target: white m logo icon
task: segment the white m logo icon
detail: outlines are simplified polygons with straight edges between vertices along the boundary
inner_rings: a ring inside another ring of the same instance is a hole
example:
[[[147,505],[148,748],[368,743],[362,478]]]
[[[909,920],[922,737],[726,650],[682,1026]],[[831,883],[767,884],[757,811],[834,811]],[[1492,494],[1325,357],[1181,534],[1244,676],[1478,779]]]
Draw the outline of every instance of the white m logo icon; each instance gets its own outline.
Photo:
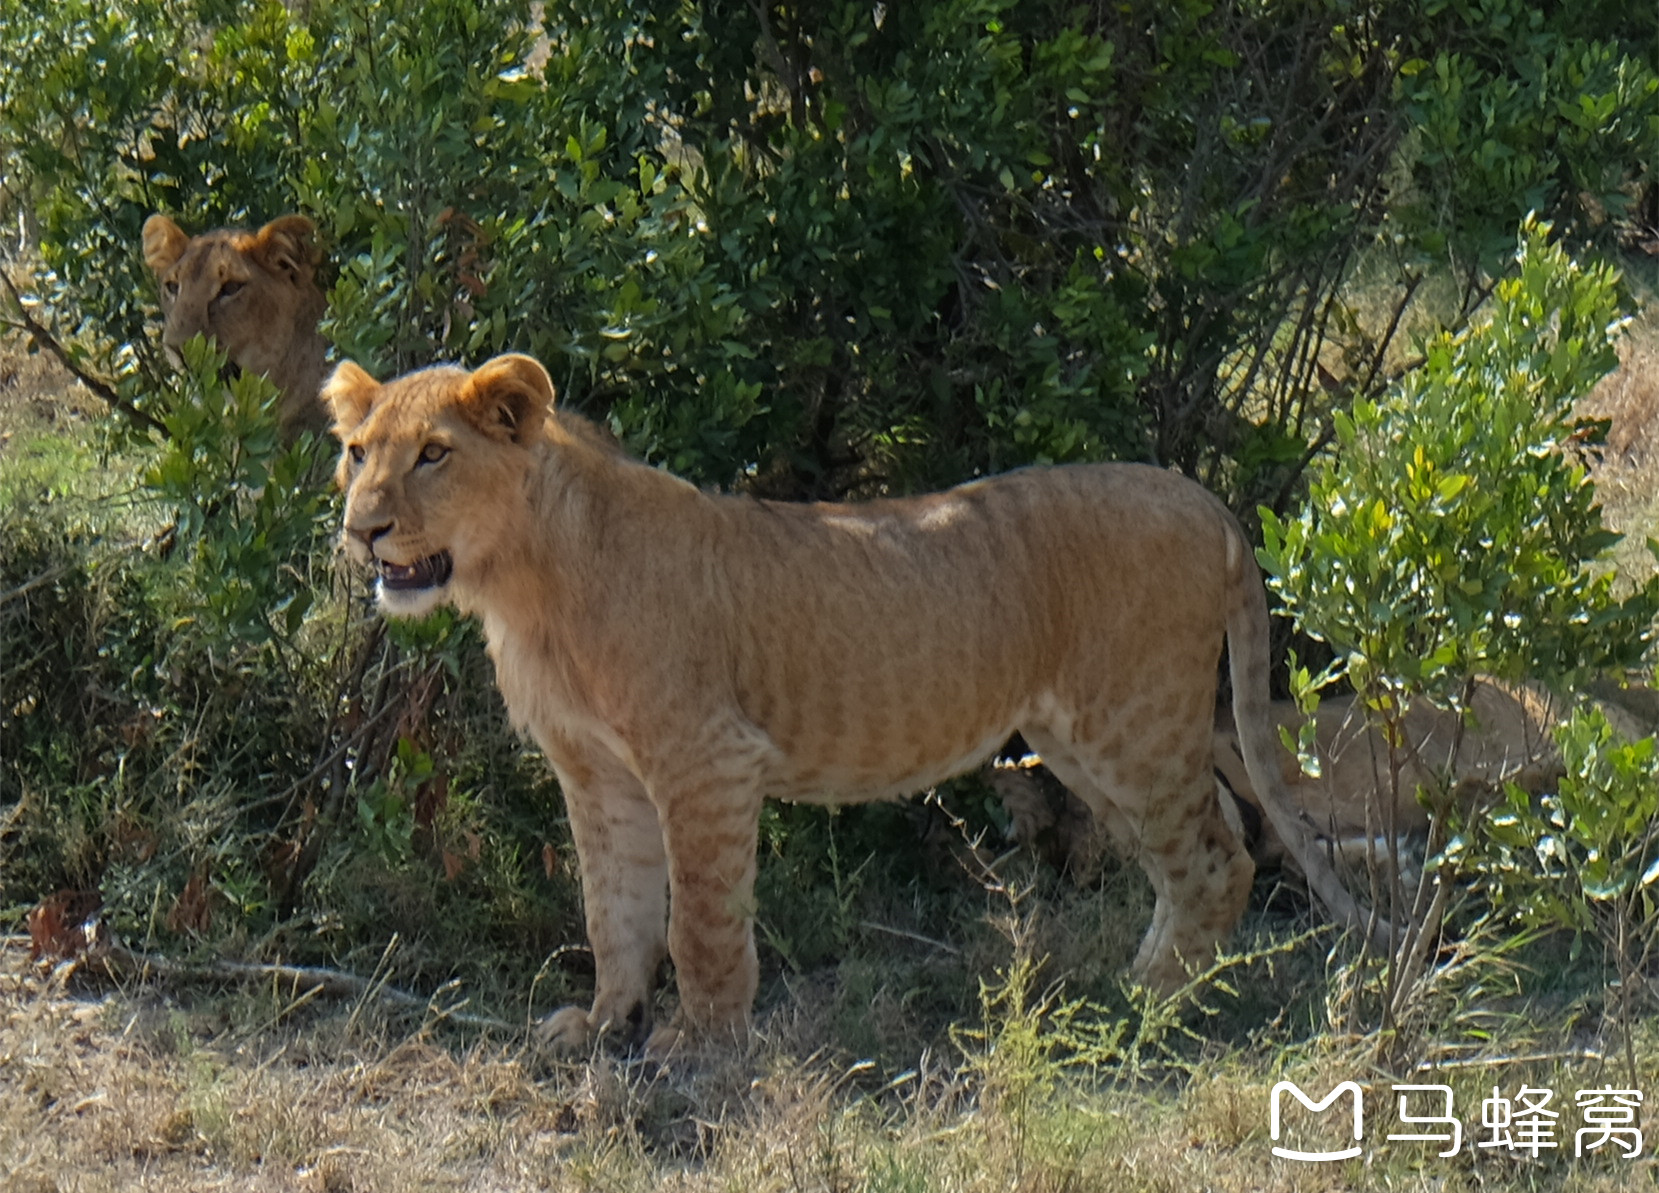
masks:
[[[1271,1149],[1274,1155],[1288,1159],[1307,1161],[1328,1161],[1355,1158],[1361,1154],[1363,1093],[1360,1086],[1350,1079],[1335,1086],[1325,1098],[1317,1102],[1313,1101],[1294,1083],[1282,1080],[1272,1088],[1270,1098],[1270,1134],[1276,1145]],[[1324,1111],[1346,1092],[1353,1095],[1353,1130],[1354,1146],[1340,1151],[1326,1152],[1305,1152],[1277,1146],[1281,1127],[1281,1095],[1288,1091],[1309,1111],[1316,1113]]]

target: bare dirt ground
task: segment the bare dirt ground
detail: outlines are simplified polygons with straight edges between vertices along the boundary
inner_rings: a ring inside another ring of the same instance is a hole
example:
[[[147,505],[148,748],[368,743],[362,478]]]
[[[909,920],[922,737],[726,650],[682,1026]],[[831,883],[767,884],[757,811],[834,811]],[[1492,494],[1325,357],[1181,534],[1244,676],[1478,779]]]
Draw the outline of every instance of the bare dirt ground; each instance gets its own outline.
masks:
[[[74,380],[55,358],[44,352],[28,353],[22,337],[15,335],[0,336],[0,460],[13,444],[44,433],[71,433],[102,413],[105,405]]]

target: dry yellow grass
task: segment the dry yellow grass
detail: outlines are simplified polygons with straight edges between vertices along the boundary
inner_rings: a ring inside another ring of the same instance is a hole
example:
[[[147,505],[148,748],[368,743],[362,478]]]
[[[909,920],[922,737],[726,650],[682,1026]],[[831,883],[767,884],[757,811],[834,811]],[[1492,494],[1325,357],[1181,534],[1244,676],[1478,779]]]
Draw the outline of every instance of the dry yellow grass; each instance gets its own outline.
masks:
[[[581,1170],[603,1159],[638,1092],[601,1064],[539,1085],[520,1056],[494,1045],[440,1047],[423,1035],[345,1028],[346,1012],[245,1031],[225,1026],[211,1010],[183,1010],[151,992],[74,997],[9,948],[0,978],[0,1188],[34,1190],[193,1189],[301,1190],[578,1187],[568,1183],[544,1184],[547,1173]]]
[[[345,1006],[310,1006],[280,1021],[285,1000],[269,992],[206,996],[182,1006],[154,989],[81,991],[27,962],[16,944],[0,951],[0,1189],[25,1193],[100,1193],[104,1190],[249,1191],[557,1190],[830,1193],[856,1190],[1053,1193],[1127,1189],[1162,1191],[1470,1190],[1496,1188],[1622,1189],[1653,1174],[1653,1161],[1514,1159],[1474,1151],[1478,1100],[1493,1081],[1516,1087],[1522,1078],[1568,1090],[1624,1078],[1617,1063],[1558,1059],[1528,1068],[1504,1064],[1434,1076],[1393,1077],[1372,1067],[1352,1043],[1311,1055],[1221,1056],[1173,1087],[1026,1082],[984,1055],[978,1065],[924,1054],[913,1072],[884,1080],[867,1065],[798,1054],[787,1039],[772,1038],[751,1058],[716,1057],[659,1071],[603,1054],[581,1064],[548,1065],[515,1043],[479,1043],[441,1029],[396,1029]],[[1344,1165],[1300,1164],[1272,1157],[1267,1130],[1267,1091],[1286,1074],[1317,1092],[1351,1076],[1367,1084],[1367,1158]],[[1420,1146],[1384,1143],[1393,1080],[1443,1080],[1455,1085],[1470,1142],[1463,1155],[1441,1161]],[[1656,1089],[1659,1067],[1645,1062],[1638,1079]]]
[[[1609,525],[1627,536],[1614,555],[1620,572],[1634,579],[1651,574],[1657,565],[1644,543],[1649,536],[1659,537],[1659,308],[1651,305],[1631,325],[1619,346],[1620,366],[1602,381],[1581,407],[1585,415],[1609,420],[1606,444],[1592,471]]]

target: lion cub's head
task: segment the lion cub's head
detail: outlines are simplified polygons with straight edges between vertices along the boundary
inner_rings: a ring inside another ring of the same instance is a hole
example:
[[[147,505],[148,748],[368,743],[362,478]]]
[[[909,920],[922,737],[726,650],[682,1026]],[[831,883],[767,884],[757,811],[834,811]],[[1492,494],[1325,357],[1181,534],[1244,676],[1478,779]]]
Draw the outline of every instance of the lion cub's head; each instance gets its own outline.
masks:
[[[342,539],[353,557],[376,566],[380,607],[391,616],[420,616],[451,597],[454,586],[474,587],[486,579],[501,551],[515,549],[509,537],[523,531],[527,480],[555,390],[546,370],[531,357],[510,354],[490,361],[474,372],[452,367],[433,367],[381,385],[351,362],[341,364],[321,390],[343,448],[336,475],[347,496]]]
[[[175,367],[180,363],[179,348],[198,333],[213,338],[236,369],[266,376],[284,392],[279,414],[285,433],[327,425],[316,399],[327,347],[316,328],[327,302],[314,280],[319,260],[311,220],[299,215],[282,216],[254,232],[227,228],[189,237],[169,217],[157,214],[145,221],[142,238],[145,261],[158,278],[164,319],[163,344]]]

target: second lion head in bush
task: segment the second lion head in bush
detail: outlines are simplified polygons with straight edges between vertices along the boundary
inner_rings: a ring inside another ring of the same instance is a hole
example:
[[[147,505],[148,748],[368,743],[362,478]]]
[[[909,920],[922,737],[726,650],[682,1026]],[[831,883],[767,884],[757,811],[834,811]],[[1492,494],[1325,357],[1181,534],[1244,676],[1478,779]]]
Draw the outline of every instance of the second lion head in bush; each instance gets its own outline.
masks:
[[[1134,964],[1147,983],[1171,990],[1230,932],[1242,912],[1254,870],[1211,778],[1213,713],[1222,641],[1228,641],[1241,743],[1265,801],[1326,904],[1352,920],[1358,911],[1288,811],[1267,712],[1267,613],[1260,577],[1236,520],[1211,493],[1167,471],[1132,464],[1023,469],[930,496],[847,505],[778,503],[711,494],[625,455],[579,418],[552,410],[553,383],[536,360],[507,355],[472,371],[440,366],[383,385],[346,363],[323,388],[341,443],[347,549],[377,570],[381,607],[390,615],[416,615],[446,602],[481,618],[509,716],[543,748],[561,783],[578,852],[597,983],[592,1007],[559,1010],[546,1025],[556,1043],[584,1048],[593,1032],[649,1026],[653,978],[665,950],[675,962],[680,1018],[650,1040],[663,1049],[681,1029],[742,1035],[757,988],[753,893],[762,798],[841,803],[905,796],[980,763],[1018,730],[1144,868],[1156,892],[1155,916]]]
[[[198,333],[215,339],[231,364],[242,371],[265,375],[281,392],[277,414],[283,435],[290,440],[306,430],[323,430],[328,423],[317,394],[326,369],[327,343],[316,329],[327,303],[314,278],[319,261],[312,221],[301,215],[284,215],[255,231],[221,229],[190,237],[168,216],[157,214],[147,219],[143,231],[144,260],[159,280],[164,321],[163,344],[176,362],[180,347]]]

